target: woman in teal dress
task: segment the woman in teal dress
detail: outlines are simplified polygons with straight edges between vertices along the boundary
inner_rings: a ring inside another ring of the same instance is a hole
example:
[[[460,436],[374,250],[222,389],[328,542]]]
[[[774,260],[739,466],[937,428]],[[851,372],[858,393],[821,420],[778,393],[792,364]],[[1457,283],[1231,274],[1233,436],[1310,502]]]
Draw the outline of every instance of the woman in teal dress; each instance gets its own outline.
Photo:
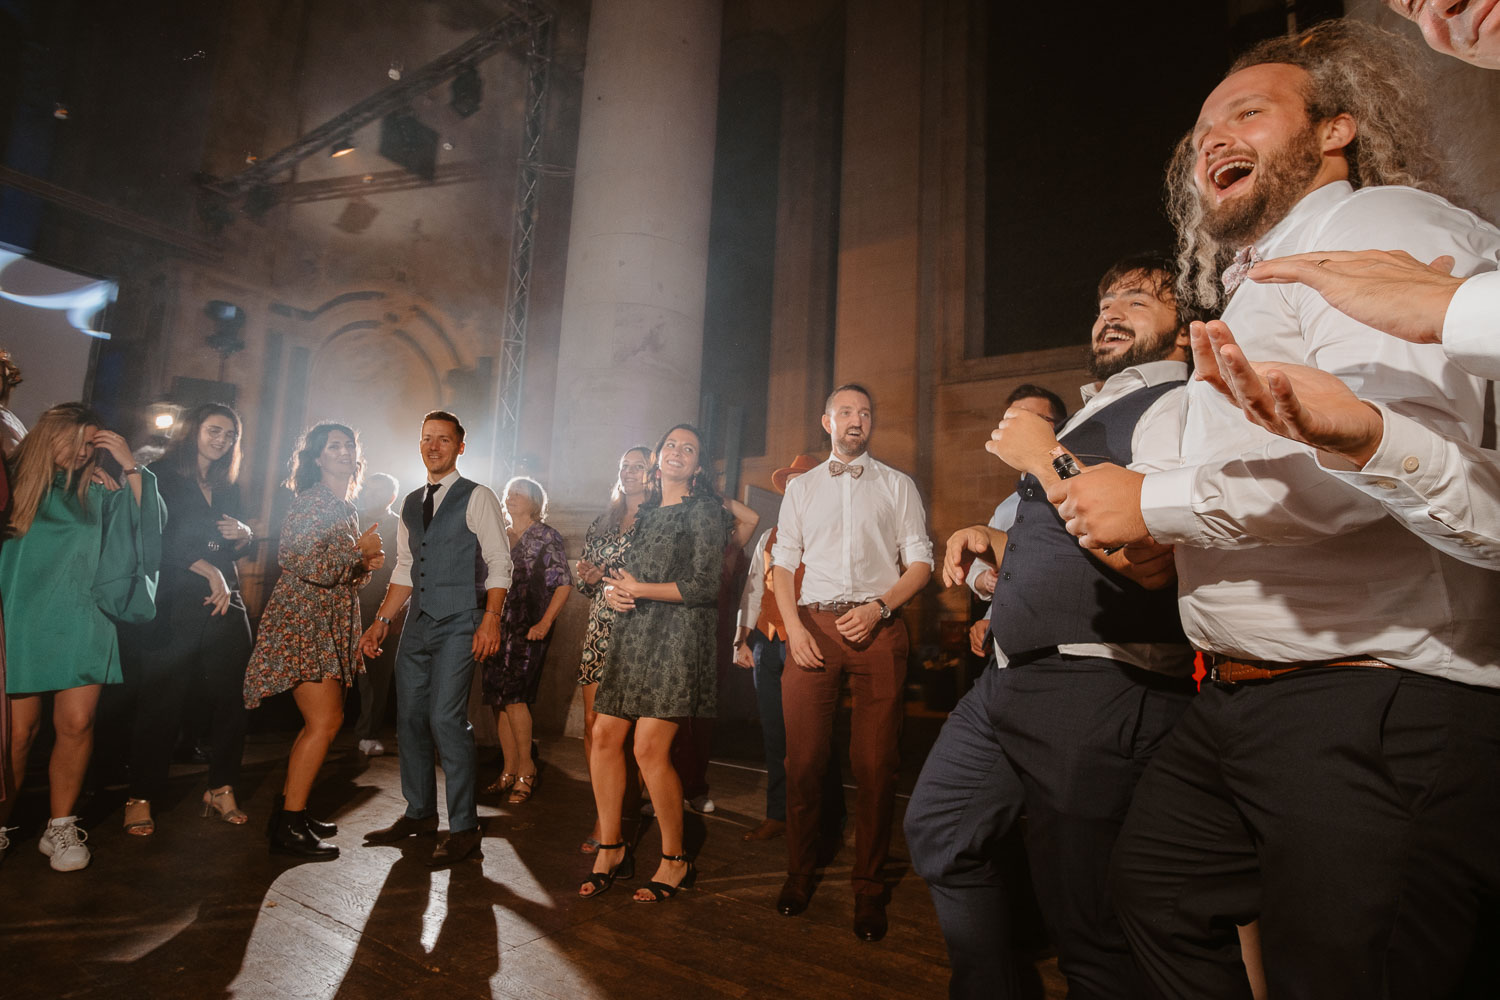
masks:
[[[81,404],[69,403],[45,411],[11,458],[10,467],[14,505],[8,540],[0,551],[0,591],[6,603],[6,691],[12,711],[11,790],[20,786],[30,748],[40,727],[44,695],[50,693],[56,738],[50,761],[50,821],[38,845],[56,870],[67,871],[85,868],[91,857],[73,813],[91,754],[95,711],[102,686],[123,681],[115,621],[140,622],[152,619],[164,514],[151,472],[137,466],[123,437],[102,428],[99,416]],[[101,451],[118,463],[117,479],[105,473],[98,463]],[[0,828],[8,818],[15,795],[0,803]]]
[[[343,424],[323,423],[310,428],[300,441],[286,485],[296,493],[281,530],[279,561],[282,570],[262,617],[259,634],[244,679],[245,705],[252,710],[266,697],[289,690],[305,722],[291,748],[283,791],[272,810],[270,852],[323,861],[338,857],[339,847],[325,841],[338,828],[307,816],[307,799],[329,746],[342,724],[344,694],[364,665],[358,651],[361,624],[358,588],[385,562],[380,538],[373,524],[361,534],[352,497],[358,493],[365,466],[356,432]]]
[[[593,872],[579,890],[586,898],[606,891],[617,877],[629,876],[633,867],[621,834],[621,810],[626,774],[625,747],[632,720],[635,724],[634,752],[661,831],[662,859],[654,876],[634,896],[641,902],[662,901],[694,881],[693,863],[683,850],[682,787],[670,759],[670,749],[681,717],[711,718],[715,713],[717,600],[725,546],[731,519],[714,490],[710,471],[703,467],[701,437],[692,425],[677,425],[658,444],[650,491],[640,510],[635,534],[625,558],[625,567],[606,576],[607,601],[617,614],[598,691],[591,768],[601,835]]]

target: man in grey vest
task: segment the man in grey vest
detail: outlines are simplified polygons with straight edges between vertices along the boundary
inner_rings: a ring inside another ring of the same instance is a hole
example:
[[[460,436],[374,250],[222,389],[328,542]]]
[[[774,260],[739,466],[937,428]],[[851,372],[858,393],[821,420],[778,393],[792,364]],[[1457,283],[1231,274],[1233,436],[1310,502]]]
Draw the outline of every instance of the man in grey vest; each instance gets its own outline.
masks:
[[[476,850],[480,841],[475,795],[476,750],[466,710],[475,664],[496,653],[500,643],[500,613],[513,572],[501,505],[491,489],[459,476],[455,462],[464,449],[464,428],[454,414],[434,410],[424,417],[419,448],[427,471],[427,484],[405,497],[397,533],[397,563],[376,619],[362,637],[361,650],[367,658],[378,655],[394,615],[410,600],[395,667],[400,771],[407,810],[391,826],[366,834],[367,843],[386,844],[438,830],[434,747],[445,771],[449,834],[433,849],[433,866],[455,863]]]
[[[997,846],[1023,810],[1027,813],[1026,844],[1038,899],[1073,998],[1137,998],[1145,992],[1105,893],[1106,864],[1138,778],[1193,693],[1192,656],[1178,618],[1170,549],[1144,544],[1129,553],[1082,550],[1045,498],[1045,487],[1058,479],[1053,454],[1131,465],[1135,451],[1175,451],[1187,368],[1189,316],[1177,307],[1172,264],[1164,257],[1142,256],[1119,261],[1102,279],[1087,366],[1096,380],[1082,389],[1085,404],[1055,437],[1051,421],[1023,407],[1011,407],[986,447],[1022,473],[1014,519],[1004,533],[978,526],[961,530],[949,544],[944,579],[962,585],[973,554],[981,553],[997,570],[990,624],[995,660],[950,716],[924,765],[906,814],[905,829],[914,869],[928,881],[950,953],[952,997],[1007,998],[1020,986],[1009,946],[1008,903]]]

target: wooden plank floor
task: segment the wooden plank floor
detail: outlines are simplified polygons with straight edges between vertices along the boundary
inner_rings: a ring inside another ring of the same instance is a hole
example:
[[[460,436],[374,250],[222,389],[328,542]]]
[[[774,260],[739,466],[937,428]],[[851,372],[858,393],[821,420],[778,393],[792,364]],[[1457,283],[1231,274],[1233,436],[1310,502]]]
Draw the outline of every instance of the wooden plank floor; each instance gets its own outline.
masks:
[[[717,812],[688,818],[688,844],[698,852],[698,886],[661,905],[635,904],[625,882],[598,900],[579,899],[575,889],[591,863],[576,851],[593,815],[580,741],[568,738],[543,743],[544,771],[532,802],[512,807],[481,796],[482,856],[441,871],[427,868],[431,837],[401,847],[361,847],[362,832],[386,824],[404,809],[395,756],[367,760],[353,751],[347,734],[337,744],[313,797],[315,806],[340,825],[341,858],[329,863],[297,864],[267,855],[263,830],[287,741],[282,736],[257,736],[249,748],[240,799],[253,820],[243,828],[199,818],[200,774],[181,774],[150,838],[130,838],[121,831],[120,794],[96,794],[85,811],[94,863],[82,873],[54,874],[35,845],[42,790],[30,788],[19,818],[33,817],[0,869],[0,998],[290,998],[364,1000],[422,996],[450,998],[718,998],[761,997],[938,998],[946,995],[947,960],[926,887],[909,869],[899,831],[905,796],[898,800],[889,936],[877,945],[860,942],[851,934],[850,843],[835,858],[805,915],[788,920],[771,909],[785,871],[784,841],[747,844],[739,838],[763,813],[764,775],[754,760],[716,760],[709,773]],[[640,844],[640,877],[650,877],[660,845],[655,827],[646,828]],[[1052,962],[1039,967],[1049,998],[1065,995]],[[903,769],[903,791],[908,790],[915,764]]]

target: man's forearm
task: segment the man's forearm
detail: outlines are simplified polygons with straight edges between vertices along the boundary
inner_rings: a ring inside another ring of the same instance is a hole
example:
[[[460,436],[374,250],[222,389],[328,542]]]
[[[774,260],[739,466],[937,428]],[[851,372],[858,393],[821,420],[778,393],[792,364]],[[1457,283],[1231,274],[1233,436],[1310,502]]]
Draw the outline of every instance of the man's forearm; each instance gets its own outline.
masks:
[[[802,628],[795,592],[795,578],[794,573],[778,565],[773,567],[772,573],[775,598],[783,620],[790,634],[792,630]]]
[[[881,598],[893,610],[902,606],[924,587],[931,577],[932,568],[930,564],[918,562],[907,567],[898,580]]]
[[[377,612],[377,617],[389,620],[393,618],[408,601],[413,590],[411,586],[395,584],[393,583],[388,585],[386,593]]]

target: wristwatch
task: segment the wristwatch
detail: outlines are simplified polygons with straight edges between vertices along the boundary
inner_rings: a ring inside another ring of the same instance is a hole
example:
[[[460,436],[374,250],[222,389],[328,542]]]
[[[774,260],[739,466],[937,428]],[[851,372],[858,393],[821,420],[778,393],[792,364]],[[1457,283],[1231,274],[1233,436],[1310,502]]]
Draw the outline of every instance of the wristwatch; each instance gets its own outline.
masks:
[[[392,624],[392,620],[389,618],[383,616],[377,615],[375,619],[376,621],[389,626]]]
[[[892,609],[880,597],[874,599],[879,606],[881,619],[890,619],[893,613]]]

